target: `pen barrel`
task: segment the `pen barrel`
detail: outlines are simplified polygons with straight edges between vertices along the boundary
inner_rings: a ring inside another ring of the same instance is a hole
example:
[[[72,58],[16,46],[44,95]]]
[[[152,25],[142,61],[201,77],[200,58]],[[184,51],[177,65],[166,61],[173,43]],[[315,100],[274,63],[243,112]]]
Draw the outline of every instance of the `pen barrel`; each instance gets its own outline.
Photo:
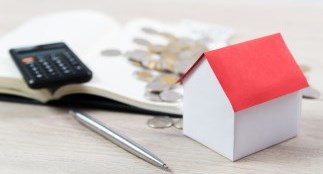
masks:
[[[165,167],[165,163],[163,163],[160,159],[150,152],[145,148],[127,137],[118,133],[108,126],[92,117],[83,113],[77,112],[73,112],[74,117],[81,123],[90,129],[104,137],[120,147],[129,152],[140,158],[144,159],[146,161],[159,167]]]

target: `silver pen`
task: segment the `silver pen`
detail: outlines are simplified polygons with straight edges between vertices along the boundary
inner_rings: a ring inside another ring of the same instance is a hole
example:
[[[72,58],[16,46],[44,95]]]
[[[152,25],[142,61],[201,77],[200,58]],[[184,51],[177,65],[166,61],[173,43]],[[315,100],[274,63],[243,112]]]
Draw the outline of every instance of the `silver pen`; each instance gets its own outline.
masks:
[[[146,161],[152,164],[167,170],[169,170],[166,164],[153,154],[143,147],[135,142],[124,136],[114,131],[114,130],[103,123],[90,116],[75,110],[70,110],[70,112],[74,117],[77,120],[82,124],[84,125],[95,132],[101,135],[112,142],[125,150]]]

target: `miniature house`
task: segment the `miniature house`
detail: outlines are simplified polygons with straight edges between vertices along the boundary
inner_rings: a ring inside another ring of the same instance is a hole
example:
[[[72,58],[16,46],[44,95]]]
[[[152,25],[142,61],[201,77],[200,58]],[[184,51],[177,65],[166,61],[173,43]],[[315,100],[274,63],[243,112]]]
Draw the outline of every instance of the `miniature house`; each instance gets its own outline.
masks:
[[[272,35],[211,51],[204,53],[186,73],[178,80],[184,84],[183,133],[231,160],[234,161],[251,154],[276,144],[296,136],[298,131],[298,127],[301,110],[301,90],[309,86],[303,74],[285,44],[280,34]]]

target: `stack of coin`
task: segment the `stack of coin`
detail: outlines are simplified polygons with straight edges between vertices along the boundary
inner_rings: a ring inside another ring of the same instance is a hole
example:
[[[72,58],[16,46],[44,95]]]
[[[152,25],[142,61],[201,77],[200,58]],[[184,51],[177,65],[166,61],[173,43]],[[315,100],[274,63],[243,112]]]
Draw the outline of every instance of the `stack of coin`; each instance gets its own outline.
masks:
[[[207,45],[201,39],[195,40],[184,37],[177,37],[170,33],[164,32],[160,32],[152,28],[144,27],[141,32],[159,37],[165,38],[168,42],[165,44],[154,44],[144,38],[134,38],[133,42],[146,49],[129,51],[125,55],[132,64],[143,69],[133,73],[139,80],[147,82],[146,91],[143,92],[146,99],[153,101],[164,102],[177,102],[182,99],[182,95],[174,91],[179,85],[176,82],[180,76],[184,74],[203,52],[207,51],[208,49]]]
[[[177,37],[171,33],[161,32],[149,27],[144,27],[140,30],[146,34],[163,38],[167,40],[166,44],[155,44],[144,38],[137,37],[133,39],[133,42],[144,49],[137,49],[129,51],[122,55],[128,58],[129,62],[133,65],[142,68],[134,72],[134,75],[138,80],[146,82],[146,89],[143,93],[144,97],[149,100],[159,102],[177,102],[182,99],[182,95],[180,93],[173,91],[180,85],[176,83],[180,76],[186,72],[202,53],[208,50],[207,43],[210,39],[204,38],[195,40],[187,37]],[[113,49],[109,49],[102,51],[102,55],[107,56],[115,56],[121,54],[120,51]]]

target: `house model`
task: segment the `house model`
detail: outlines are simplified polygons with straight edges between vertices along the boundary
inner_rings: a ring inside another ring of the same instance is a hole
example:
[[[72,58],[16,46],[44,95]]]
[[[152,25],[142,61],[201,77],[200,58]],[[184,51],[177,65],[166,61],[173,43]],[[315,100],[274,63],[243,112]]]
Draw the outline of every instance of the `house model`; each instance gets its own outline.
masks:
[[[302,89],[309,86],[303,74],[289,51],[280,34],[275,34],[204,53],[186,73],[179,80],[184,85],[183,128],[183,133],[231,160],[234,161],[261,150],[296,136],[298,131],[298,127],[301,110]]]

